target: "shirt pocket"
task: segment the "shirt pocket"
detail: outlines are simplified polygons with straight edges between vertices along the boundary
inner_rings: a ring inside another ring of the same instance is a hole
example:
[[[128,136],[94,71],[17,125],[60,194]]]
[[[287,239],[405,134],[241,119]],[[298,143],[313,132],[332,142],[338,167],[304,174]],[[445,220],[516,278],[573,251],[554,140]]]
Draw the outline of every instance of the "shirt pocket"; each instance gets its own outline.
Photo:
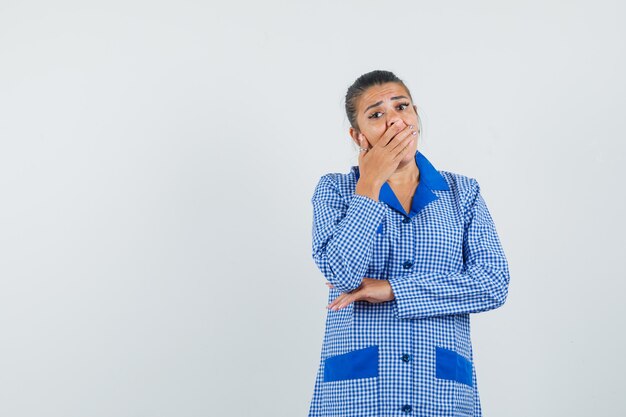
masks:
[[[437,410],[438,415],[446,415],[451,412],[446,404],[452,404],[456,403],[465,408],[472,408],[478,399],[476,390],[474,384],[474,371],[472,361],[452,349],[436,346],[435,359],[435,380],[436,390],[441,393],[441,409]]]
[[[378,416],[378,405],[379,393],[378,386],[379,364],[378,345],[373,345],[364,348],[353,350],[343,354],[327,357],[324,362],[324,376],[322,385],[323,415],[342,417],[355,416]]]
[[[473,366],[472,361],[459,354],[454,350],[436,346],[436,378],[455,381],[471,387],[473,386]]]

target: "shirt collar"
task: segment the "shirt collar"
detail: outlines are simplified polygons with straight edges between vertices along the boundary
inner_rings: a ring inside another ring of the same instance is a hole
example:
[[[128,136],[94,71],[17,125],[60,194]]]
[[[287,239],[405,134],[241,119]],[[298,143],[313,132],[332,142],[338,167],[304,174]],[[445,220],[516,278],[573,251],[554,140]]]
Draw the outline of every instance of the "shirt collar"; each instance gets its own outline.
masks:
[[[410,212],[406,213],[393,191],[387,182],[384,183],[379,192],[379,200],[384,202],[394,209],[402,214],[411,218],[416,215],[431,202],[439,198],[432,190],[444,190],[449,191],[450,189],[446,180],[423,154],[418,149],[415,154],[415,160],[419,170],[420,179],[414,194],[411,207]],[[358,181],[359,178],[359,166],[352,166],[351,169],[354,173]]]

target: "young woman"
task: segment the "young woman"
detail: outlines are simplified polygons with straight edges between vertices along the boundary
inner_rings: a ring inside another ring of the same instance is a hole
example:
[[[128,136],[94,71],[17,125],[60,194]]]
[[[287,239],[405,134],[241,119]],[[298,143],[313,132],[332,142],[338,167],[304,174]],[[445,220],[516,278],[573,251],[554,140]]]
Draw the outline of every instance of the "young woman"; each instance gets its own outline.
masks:
[[[313,259],[328,282],[329,302],[320,362],[308,417],[329,416],[482,416],[473,361],[469,314],[495,309],[504,303],[508,293],[509,275],[508,264],[491,217],[476,179],[436,168],[418,148],[422,125],[408,88],[390,71],[374,71],[360,76],[347,91],[345,104],[352,139],[360,148],[358,166],[352,166],[348,173],[329,173],[322,176],[313,193]]]

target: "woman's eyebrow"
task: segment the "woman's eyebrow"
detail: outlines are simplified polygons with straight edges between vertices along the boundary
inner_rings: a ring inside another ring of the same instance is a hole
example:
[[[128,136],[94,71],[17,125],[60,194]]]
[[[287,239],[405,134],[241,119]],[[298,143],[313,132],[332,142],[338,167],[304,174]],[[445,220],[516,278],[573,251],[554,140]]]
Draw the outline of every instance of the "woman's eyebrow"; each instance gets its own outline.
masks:
[[[383,103],[380,101],[378,102],[373,104],[367,107],[364,111],[365,114],[369,109],[377,106]],[[390,100],[407,99],[409,98],[405,96],[395,96],[390,98],[392,99]]]

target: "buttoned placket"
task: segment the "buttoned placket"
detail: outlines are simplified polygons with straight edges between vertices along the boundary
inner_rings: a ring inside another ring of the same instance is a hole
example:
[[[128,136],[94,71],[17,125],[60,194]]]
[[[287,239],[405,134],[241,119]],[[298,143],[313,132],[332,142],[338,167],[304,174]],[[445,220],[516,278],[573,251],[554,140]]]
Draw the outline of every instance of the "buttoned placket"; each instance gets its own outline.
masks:
[[[392,249],[389,261],[391,262],[387,271],[395,276],[409,276],[414,269],[417,234],[414,218],[429,204],[439,198],[431,189],[449,190],[447,183],[422,154],[418,151],[415,156],[416,165],[418,166],[420,179],[416,188],[409,213],[404,208],[388,183],[384,183],[379,193],[379,201],[385,202],[393,211],[390,218],[395,220],[391,227],[397,228],[399,241],[405,244],[400,245],[397,253]],[[406,325],[411,328],[407,331],[413,336],[404,344],[403,342],[398,358],[406,367],[407,376],[405,380],[414,381],[415,372],[419,372],[413,359],[415,347],[411,345],[410,340],[419,340],[418,330],[413,320],[408,320]],[[413,410],[412,404],[418,400],[414,398],[402,398],[400,410],[405,414],[410,415]],[[359,178],[359,168],[354,165],[353,169],[357,182]],[[399,392],[412,392],[412,390],[399,390]],[[393,249],[397,245],[392,245]]]

